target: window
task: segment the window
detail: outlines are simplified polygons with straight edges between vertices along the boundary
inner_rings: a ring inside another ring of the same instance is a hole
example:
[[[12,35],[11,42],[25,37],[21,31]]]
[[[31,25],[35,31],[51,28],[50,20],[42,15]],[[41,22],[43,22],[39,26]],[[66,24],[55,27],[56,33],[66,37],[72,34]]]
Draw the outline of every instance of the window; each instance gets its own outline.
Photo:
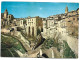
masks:
[[[76,19],[79,20],[79,18]]]
[[[75,20],[75,18],[72,19]]]
[[[10,19],[10,16],[9,17]]]

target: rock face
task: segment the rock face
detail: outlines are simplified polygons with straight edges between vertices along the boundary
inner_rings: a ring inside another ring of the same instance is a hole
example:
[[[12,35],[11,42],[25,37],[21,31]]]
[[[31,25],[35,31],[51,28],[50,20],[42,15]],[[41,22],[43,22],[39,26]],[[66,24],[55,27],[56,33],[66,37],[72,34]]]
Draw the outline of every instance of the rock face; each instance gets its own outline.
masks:
[[[78,55],[78,39],[73,37],[67,36],[67,42],[69,46],[76,55]]]
[[[78,55],[78,39],[74,37],[70,36],[66,34],[64,36],[63,34],[61,40],[65,40],[68,44],[69,46],[76,55]]]
[[[18,38],[18,39],[22,44],[27,51],[31,50],[30,46],[29,41],[22,36],[21,32],[17,31],[15,31],[14,36]]]

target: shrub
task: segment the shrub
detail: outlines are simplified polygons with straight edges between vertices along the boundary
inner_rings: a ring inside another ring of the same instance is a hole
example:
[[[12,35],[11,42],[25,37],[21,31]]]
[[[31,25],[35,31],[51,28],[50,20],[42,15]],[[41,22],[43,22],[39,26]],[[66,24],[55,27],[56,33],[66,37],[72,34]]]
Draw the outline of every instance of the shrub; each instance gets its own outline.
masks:
[[[45,40],[42,46],[43,49],[48,49],[54,46],[54,43],[52,39],[49,39]]]

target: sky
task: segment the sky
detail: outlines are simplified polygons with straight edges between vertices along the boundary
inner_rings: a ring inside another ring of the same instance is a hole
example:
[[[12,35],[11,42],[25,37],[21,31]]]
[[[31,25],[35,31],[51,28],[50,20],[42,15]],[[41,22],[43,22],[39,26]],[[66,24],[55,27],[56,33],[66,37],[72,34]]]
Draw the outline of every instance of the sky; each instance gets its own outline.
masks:
[[[53,15],[65,13],[65,9],[67,5],[68,6],[68,10],[69,12],[73,10],[77,10],[79,7],[79,3],[66,3],[52,2],[2,2],[1,5],[1,13],[4,13],[5,9],[7,9],[9,14],[11,14],[16,18],[24,18],[29,16],[33,17],[38,16],[46,18],[47,17]]]

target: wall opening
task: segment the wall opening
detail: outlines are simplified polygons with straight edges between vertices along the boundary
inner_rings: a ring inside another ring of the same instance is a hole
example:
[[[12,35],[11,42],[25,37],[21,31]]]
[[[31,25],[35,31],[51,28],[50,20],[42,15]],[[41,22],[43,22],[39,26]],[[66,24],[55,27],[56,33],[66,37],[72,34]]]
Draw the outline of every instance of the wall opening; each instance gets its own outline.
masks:
[[[34,36],[34,27],[32,27],[32,36]]]
[[[29,30],[29,34],[28,34],[30,37],[30,26],[28,32]]]
[[[49,58],[45,53],[41,55],[44,56],[42,57]]]

